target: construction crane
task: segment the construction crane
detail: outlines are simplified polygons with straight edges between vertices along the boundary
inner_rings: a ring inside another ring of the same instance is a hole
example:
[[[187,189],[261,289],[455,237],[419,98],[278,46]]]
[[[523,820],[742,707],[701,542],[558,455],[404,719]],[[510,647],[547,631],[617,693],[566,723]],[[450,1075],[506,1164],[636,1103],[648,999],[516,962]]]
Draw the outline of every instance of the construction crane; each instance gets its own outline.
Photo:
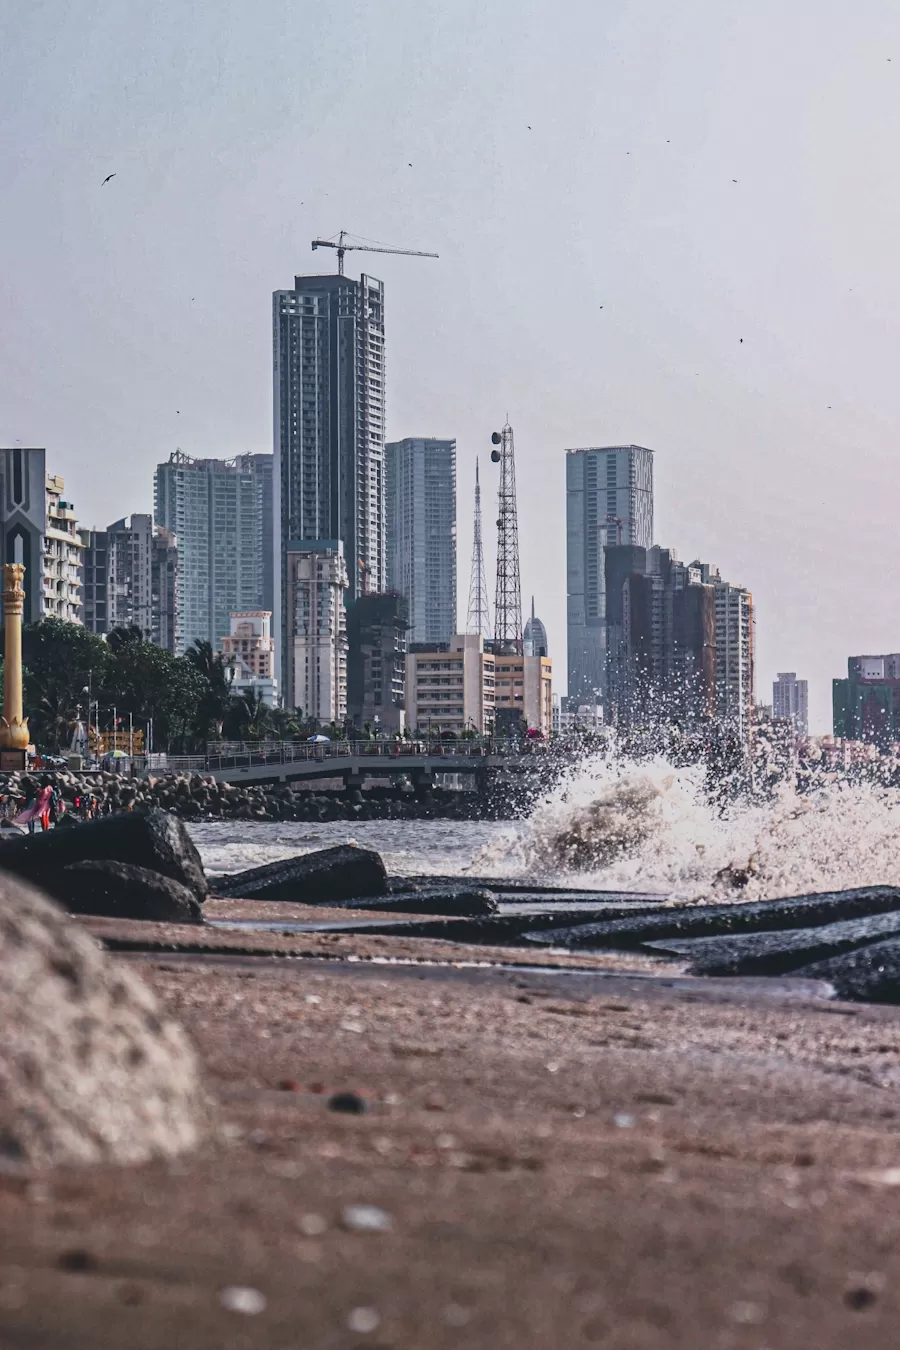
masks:
[[[312,250],[322,247],[335,249],[337,252],[339,276],[344,274],[344,256],[347,251],[363,251],[377,253],[437,258],[437,253],[362,244],[345,243],[348,234],[345,230],[341,230],[337,241],[319,238],[310,242]]]

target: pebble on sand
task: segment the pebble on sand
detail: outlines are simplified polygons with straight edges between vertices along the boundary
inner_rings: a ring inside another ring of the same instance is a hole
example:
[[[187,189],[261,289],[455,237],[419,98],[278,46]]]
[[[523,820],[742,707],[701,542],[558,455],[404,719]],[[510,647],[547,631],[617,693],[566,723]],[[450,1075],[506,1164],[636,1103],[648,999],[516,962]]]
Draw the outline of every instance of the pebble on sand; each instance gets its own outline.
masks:
[[[308,1213],[301,1216],[299,1222],[299,1226],[304,1235],[308,1237],[313,1237],[322,1235],[328,1228],[327,1220],[322,1216],[315,1213]]]
[[[342,1211],[342,1226],[349,1231],[368,1232],[378,1232],[389,1231],[393,1225],[392,1215],[375,1205],[367,1204],[353,1204],[345,1207]]]
[[[333,1094],[328,1100],[328,1108],[334,1112],[353,1114],[364,1114],[367,1110],[366,1101],[358,1094],[351,1091],[346,1091]]]
[[[261,1314],[268,1304],[264,1295],[256,1288],[241,1286],[228,1286],[219,1293],[219,1301],[222,1307],[231,1312],[249,1316]]]
[[[376,1330],[380,1324],[380,1316],[375,1309],[368,1307],[357,1307],[350,1311],[347,1320],[348,1329],[357,1334],[367,1334]]]

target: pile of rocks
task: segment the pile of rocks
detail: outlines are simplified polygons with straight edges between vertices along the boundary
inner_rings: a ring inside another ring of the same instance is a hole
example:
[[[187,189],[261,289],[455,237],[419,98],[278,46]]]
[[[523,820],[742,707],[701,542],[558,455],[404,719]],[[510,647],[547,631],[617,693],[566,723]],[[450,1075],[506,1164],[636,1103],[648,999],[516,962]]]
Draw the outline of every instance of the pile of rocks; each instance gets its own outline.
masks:
[[[6,831],[0,844],[0,871],[14,874],[36,885],[73,913],[197,923],[202,921],[201,905],[209,890],[199,855],[183,824],[155,807],[141,813],[122,813],[32,836]]]
[[[840,998],[900,1004],[900,887],[877,885],[840,891],[815,893],[757,902],[679,908],[623,917],[616,917],[527,933],[524,940],[541,945],[594,950],[622,949],[679,957],[687,961],[690,974],[710,976],[791,976],[828,981]]]
[[[399,788],[316,793],[300,786],[275,784],[242,786],[220,783],[210,776],[195,773],[133,779],[111,772],[88,772],[60,771],[51,775],[71,811],[77,798],[93,794],[103,807],[108,804],[114,811],[158,807],[185,820],[222,819],[312,822],[381,819],[411,820],[433,818],[471,819],[484,817],[484,808],[477,794],[426,788],[415,793]],[[35,791],[40,780],[36,775],[12,774],[0,776],[0,793],[24,797]]]

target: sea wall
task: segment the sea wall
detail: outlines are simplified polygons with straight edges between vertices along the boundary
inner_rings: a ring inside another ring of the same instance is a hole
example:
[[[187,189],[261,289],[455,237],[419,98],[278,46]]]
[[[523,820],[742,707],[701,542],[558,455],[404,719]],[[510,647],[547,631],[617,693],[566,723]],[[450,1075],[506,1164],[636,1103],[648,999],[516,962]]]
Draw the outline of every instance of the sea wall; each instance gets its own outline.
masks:
[[[58,787],[70,814],[81,815],[75,801],[93,794],[102,809],[123,810],[145,810],[155,805],[185,820],[220,819],[275,821],[315,821],[386,819],[408,820],[436,818],[463,819],[507,818],[513,811],[498,797],[438,789],[380,788],[315,793],[307,788],[281,784],[241,786],[218,782],[202,774],[184,774],[134,779],[111,772],[87,772],[61,771],[47,775]],[[14,814],[13,798],[24,798],[40,784],[45,774],[10,774],[0,776],[0,796],[6,798],[3,810],[6,815]]]

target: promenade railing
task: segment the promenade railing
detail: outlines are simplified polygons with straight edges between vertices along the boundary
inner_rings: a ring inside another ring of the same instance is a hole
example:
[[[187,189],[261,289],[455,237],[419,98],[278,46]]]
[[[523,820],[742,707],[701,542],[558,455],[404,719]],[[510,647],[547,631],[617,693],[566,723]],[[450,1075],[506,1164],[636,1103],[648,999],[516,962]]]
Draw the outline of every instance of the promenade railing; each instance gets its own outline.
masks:
[[[492,757],[516,757],[536,747],[529,743],[524,746],[518,741],[500,740],[480,742],[464,741],[451,742],[418,740],[407,742],[355,741],[255,743],[222,747],[207,755],[155,756],[153,765],[145,767],[139,757],[135,757],[135,769],[152,773],[221,772],[229,769],[246,770],[295,764],[335,762],[336,771],[341,772],[340,762],[349,758],[383,762],[385,772],[389,771],[391,762],[427,759],[465,760],[474,763]]]

